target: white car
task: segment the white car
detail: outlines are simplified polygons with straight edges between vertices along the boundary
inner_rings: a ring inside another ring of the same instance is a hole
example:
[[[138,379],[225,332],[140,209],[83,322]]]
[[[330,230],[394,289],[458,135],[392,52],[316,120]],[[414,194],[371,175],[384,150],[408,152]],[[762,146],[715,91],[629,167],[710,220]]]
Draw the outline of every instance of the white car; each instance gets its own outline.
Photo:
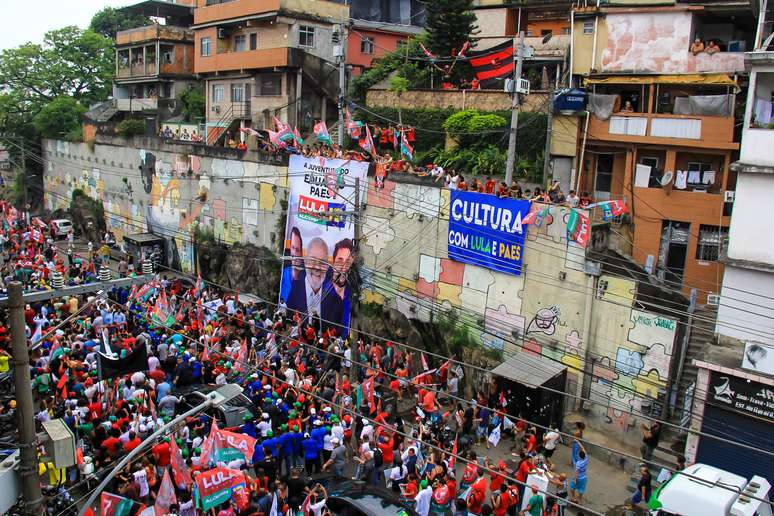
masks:
[[[74,231],[73,225],[71,221],[67,219],[55,219],[50,222],[50,233],[53,238],[65,238],[70,232]]]

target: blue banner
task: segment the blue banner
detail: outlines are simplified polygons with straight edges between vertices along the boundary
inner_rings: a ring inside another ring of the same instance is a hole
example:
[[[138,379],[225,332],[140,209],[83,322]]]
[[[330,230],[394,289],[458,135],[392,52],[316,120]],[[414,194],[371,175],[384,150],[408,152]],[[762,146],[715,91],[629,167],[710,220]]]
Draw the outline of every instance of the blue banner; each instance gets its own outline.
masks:
[[[521,221],[530,211],[531,201],[497,197],[481,193],[452,190],[451,197],[448,242],[448,255],[453,260],[471,264],[510,274],[520,275],[527,225],[522,225]]]

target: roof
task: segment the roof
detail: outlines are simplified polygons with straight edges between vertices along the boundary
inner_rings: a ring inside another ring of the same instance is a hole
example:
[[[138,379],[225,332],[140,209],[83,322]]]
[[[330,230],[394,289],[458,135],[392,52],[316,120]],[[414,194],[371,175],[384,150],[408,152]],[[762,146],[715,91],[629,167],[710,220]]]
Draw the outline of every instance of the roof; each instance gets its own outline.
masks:
[[[699,73],[693,74],[643,74],[620,72],[621,73],[601,74],[591,75],[585,79],[585,84],[604,84],[608,83],[615,84],[682,84],[705,85],[730,86],[738,87],[736,81],[727,74],[717,73],[703,74]]]
[[[173,16],[174,17],[193,16],[193,7],[164,0],[145,0],[119,9],[128,13],[144,15],[144,16],[163,17]]]
[[[150,233],[143,233],[141,234],[125,235],[123,240],[130,240],[136,243],[140,243],[163,241],[164,239],[163,237]]]
[[[744,477],[704,464],[694,464],[684,469],[685,473],[701,479],[699,480],[680,474],[675,475],[659,492],[657,497],[662,509],[674,514],[700,514],[704,516],[726,516],[738,495],[731,490],[718,488],[719,483],[742,490],[748,482]]]
[[[364,30],[370,30],[387,33],[393,33],[405,35],[416,35],[422,32],[423,28],[419,26],[394,23],[388,23],[354,18],[351,20],[353,28]]]
[[[538,387],[544,384],[549,380],[566,370],[566,366],[557,362],[530,352],[521,351],[510,357],[494,369],[492,373],[509,379],[521,384],[534,388]]]

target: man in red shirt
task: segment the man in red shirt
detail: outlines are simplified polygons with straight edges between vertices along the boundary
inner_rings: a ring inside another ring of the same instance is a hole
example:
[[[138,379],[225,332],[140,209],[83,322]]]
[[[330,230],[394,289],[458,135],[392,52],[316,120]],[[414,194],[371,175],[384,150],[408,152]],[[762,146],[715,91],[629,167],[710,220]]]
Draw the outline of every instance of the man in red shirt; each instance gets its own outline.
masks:
[[[129,439],[124,446],[124,451],[128,453],[130,451],[134,449],[139,446],[143,441],[138,437],[134,431],[129,431]]]
[[[469,514],[475,515],[477,516],[481,514],[482,508],[486,499],[487,481],[482,467],[477,469],[478,478],[471,487],[471,491],[468,497],[468,508]]]
[[[497,181],[495,180],[490,176],[488,176],[485,185],[485,192],[488,194],[494,194],[497,185]]]
[[[103,441],[102,445],[110,456],[116,456],[118,453],[121,446],[121,442],[119,438],[120,434],[120,430],[116,428],[112,428],[110,434],[111,436]]]
[[[160,468],[164,468],[170,464],[171,451],[169,443],[169,438],[165,438],[164,441],[152,447],[152,453],[156,459],[156,465]]]

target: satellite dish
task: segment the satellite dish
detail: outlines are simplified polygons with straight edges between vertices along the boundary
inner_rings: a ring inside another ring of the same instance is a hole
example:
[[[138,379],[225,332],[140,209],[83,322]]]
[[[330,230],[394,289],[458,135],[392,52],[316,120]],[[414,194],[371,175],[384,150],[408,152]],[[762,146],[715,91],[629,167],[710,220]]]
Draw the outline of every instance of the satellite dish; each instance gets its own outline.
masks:
[[[542,39],[542,44],[546,44],[550,41],[552,37],[552,33],[550,32],[549,31]]]
[[[660,184],[663,186],[667,186],[672,180],[674,176],[673,172],[671,171],[666,171],[663,175],[660,180]]]

